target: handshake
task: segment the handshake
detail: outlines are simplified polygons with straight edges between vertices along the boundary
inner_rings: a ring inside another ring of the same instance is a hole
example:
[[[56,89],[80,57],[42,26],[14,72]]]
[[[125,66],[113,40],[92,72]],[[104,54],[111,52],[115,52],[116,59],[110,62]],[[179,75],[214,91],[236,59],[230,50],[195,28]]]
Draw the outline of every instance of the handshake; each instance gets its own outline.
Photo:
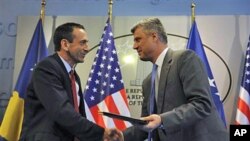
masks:
[[[146,121],[147,124],[135,124],[138,128],[146,132],[152,131],[157,128],[163,128],[161,122],[162,124],[161,117],[159,115],[153,114],[151,115],[150,115],[146,117],[142,117],[141,120]],[[124,141],[124,137],[123,133],[119,130],[115,128],[106,128],[104,133],[103,140],[104,141]]]
[[[141,120],[144,121],[146,121],[146,125],[143,121],[143,124],[138,124],[139,122],[138,120],[137,123],[133,124],[135,125],[140,129],[146,132],[152,131],[157,128],[163,128],[163,125],[160,123],[162,123],[161,118],[160,116],[156,114],[153,114],[146,117],[142,117]],[[106,128],[103,137],[103,141],[124,141],[124,136],[122,132],[118,129],[114,128]],[[111,115],[114,116],[118,117],[117,115]],[[120,117],[123,118],[121,115]],[[133,121],[135,121],[134,119]]]
[[[106,128],[104,133],[103,140],[104,141],[124,141],[123,133],[119,130],[115,128]]]

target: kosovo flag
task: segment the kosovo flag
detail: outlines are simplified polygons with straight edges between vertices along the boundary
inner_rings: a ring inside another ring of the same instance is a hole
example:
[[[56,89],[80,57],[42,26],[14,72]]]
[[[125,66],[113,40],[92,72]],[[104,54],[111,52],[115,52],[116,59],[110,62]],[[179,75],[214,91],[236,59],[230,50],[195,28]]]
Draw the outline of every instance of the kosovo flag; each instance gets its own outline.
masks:
[[[203,46],[199,33],[197,27],[195,20],[192,25],[187,46],[187,49],[190,49],[196,52],[196,54],[200,57],[204,64],[208,75],[208,78],[210,86],[212,97],[215,104],[218,112],[221,118],[225,125],[226,125],[226,121],[225,118],[223,105],[221,100],[220,99],[220,95],[217,88],[212,72],[207,59]]]
[[[48,55],[48,53],[44,35],[42,23],[42,19],[39,19],[31,41],[20,72],[13,94],[9,101],[2,123],[0,130],[0,136],[6,140],[9,141],[17,141],[19,138],[21,130],[23,118],[24,103],[24,99],[27,86],[29,82],[32,72],[33,69],[38,62],[42,59]]]

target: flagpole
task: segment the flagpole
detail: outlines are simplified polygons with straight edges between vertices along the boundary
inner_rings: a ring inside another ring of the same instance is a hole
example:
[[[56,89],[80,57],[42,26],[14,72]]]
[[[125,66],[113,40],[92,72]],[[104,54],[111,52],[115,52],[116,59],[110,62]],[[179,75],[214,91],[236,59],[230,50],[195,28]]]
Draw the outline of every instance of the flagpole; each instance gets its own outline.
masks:
[[[42,0],[41,2],[41,6],[40,17],[42,20],[42,25],[44,25],[45,9],[46,1],[47,0]]]
[[[195,20],[195,5],[196,7],[195,3],[192,2],[191,6],[192,14],[191,18],[192,22],[192,24]]]
[[[112,12],[113,0],[109,0],[109,10],[108,11],[109,21],[111,24],[112,18]]]

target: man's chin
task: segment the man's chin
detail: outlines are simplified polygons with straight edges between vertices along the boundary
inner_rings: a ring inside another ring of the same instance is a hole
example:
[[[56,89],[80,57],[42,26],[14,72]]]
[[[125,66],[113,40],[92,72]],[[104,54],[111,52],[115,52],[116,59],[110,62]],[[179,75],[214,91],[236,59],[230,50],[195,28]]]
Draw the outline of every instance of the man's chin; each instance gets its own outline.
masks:
[[[149,59],[145,58],[144,58],[140,56],[140,60],[143,61],[149,61]]]
[[[78,63],[84,63],[84,59],[80,60],[78,60]]]
[[[140,60],[145,61],[147,60],[147,58],[143,53],[139,53],[138,56],[140,59]]]

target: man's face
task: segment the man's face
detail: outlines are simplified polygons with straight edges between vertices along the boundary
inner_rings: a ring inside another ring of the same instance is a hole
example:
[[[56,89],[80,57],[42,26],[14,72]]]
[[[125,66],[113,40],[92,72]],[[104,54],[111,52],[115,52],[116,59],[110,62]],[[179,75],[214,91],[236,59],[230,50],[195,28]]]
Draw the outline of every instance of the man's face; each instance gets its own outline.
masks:
[[[82,29],[78,28],[74,28],[73,33],[72,31],[73,38],[73,42],[71,43],[69,43],[68,52],[68,54],[72,60],[76,65],[76,63],[80,63],[84,62],[85,55],[87,54],[89,50],[88,41],[88,37],[86,31]]]
[[[146,33],[146,32],[142,30],[144,29],[142,27],[138,27],[135,31],[133,35],[134,35],[134,43],[133,47],[136,51],[137,50],[139,56],[142,61],[152,61],[153,55],[155,49],[154,36],[153,37],[151,33]]]

